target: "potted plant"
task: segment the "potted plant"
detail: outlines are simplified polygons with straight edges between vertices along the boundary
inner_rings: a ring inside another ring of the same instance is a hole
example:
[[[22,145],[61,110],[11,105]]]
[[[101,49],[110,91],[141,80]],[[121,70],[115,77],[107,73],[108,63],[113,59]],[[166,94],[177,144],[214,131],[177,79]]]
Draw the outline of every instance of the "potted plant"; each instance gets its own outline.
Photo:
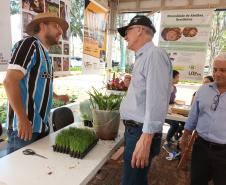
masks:
[[[91,107],[90,102],[89,100],[85,100],[81,102],[80,103],[79,107],[80,109],[80,113],[84,123],[84,126],[92,127],[93,125],[92,123],[93,119],[91,110],[90,105]]]
[[[93,121],[93,126],[95,130],[97,135],[100,139],[107,140],[111,140],[115,139],[118,133],[118,131],[120,120],[120,116],[119,109],[121,101],[122,101],[123,95],[111,94],[109,95],[103,94],[99,92],[94,88],[93,87],[93,92],[89,92],[91,105],[92,109]]]
[[[7,107],[6,109],[7,106],[6,103],[3,103],[1,107],[0,105],[0,137],[3,131],[2,124],[6,122],[6,119],[7,115],[6,111]]]
[[[128,87],[127,84],[125,84],[124,80],[117,77],[116,79],[115,74],[114,72],[113,76],[112,80],[111,80],[107,82],[107,87],[106,85],[107,90],[122,91],[127,91]]]

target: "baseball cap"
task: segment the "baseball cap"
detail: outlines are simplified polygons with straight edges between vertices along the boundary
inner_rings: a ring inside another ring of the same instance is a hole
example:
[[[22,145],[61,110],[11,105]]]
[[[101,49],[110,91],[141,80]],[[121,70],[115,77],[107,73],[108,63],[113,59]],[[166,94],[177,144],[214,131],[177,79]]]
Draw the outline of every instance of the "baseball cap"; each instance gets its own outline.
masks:
[[[156,30],[153,24],[152,25],[152,21],[147,17],[143,15],[136,15],[130,22],[127,26],[121,27],[117,29],[119,33],[122,37],[125,37],[125,33],[127,29],[131,26],[136,25],[140,25],[148,27],[153,30],[153,34],[154,32],[155,34]]]

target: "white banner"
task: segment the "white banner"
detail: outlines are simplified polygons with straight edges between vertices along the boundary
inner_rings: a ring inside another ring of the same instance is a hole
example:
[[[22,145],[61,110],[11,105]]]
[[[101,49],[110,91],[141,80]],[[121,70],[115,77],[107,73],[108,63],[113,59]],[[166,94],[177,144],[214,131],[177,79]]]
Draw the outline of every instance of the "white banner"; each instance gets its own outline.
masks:
[[[6,70],[7,66],[7,62],[8,63],[10,59],[11,47],[11,34],[10,15],[10,1],[8,0],[0,0],[0,28],[1,26],[0,33],[0,71]]]
[[[213,14],[213,10],[178,10],[174,11],[165,11],[161,12],[161,24],[159,41],[159,45],[165,49],[169,55],[172,62],[174,68],[180,72],[180,79],[183,80],[201,81],[203,74],[203,69],[205,64],[206,58],[207,49],[211,27]]]

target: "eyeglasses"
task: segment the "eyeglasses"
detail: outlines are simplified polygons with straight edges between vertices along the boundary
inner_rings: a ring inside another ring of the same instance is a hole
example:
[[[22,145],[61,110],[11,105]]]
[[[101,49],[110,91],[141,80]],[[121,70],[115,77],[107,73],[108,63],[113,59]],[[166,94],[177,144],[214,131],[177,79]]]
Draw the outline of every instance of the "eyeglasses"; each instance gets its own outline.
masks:
[[[213,101],[213,102],[210,109],[213,111],[216,111],[217,108],[219,103],[220,95],[222,94],[218,94],[214,96]]]
[[[135,28],[138,28],[138,26],[135,26],[127,28],[126,32],[125,30],[125,35],[127,35],[127,33],[131,30]]]

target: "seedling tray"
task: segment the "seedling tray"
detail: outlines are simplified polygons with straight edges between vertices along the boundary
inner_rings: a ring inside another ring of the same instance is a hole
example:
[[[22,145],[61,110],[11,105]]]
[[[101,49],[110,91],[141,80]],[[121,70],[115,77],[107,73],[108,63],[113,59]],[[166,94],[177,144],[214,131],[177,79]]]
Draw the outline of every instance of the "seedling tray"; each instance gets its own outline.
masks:
[[[53,150],[54,152],[58,152],[68,154],[72,157],[82,159],[93,149],[91,148],[94,148],[97,143],[99,139],[98,139],[94,141],[83,153],[71,151],[69,148],[62,147],[55,145],[53,145]]]

